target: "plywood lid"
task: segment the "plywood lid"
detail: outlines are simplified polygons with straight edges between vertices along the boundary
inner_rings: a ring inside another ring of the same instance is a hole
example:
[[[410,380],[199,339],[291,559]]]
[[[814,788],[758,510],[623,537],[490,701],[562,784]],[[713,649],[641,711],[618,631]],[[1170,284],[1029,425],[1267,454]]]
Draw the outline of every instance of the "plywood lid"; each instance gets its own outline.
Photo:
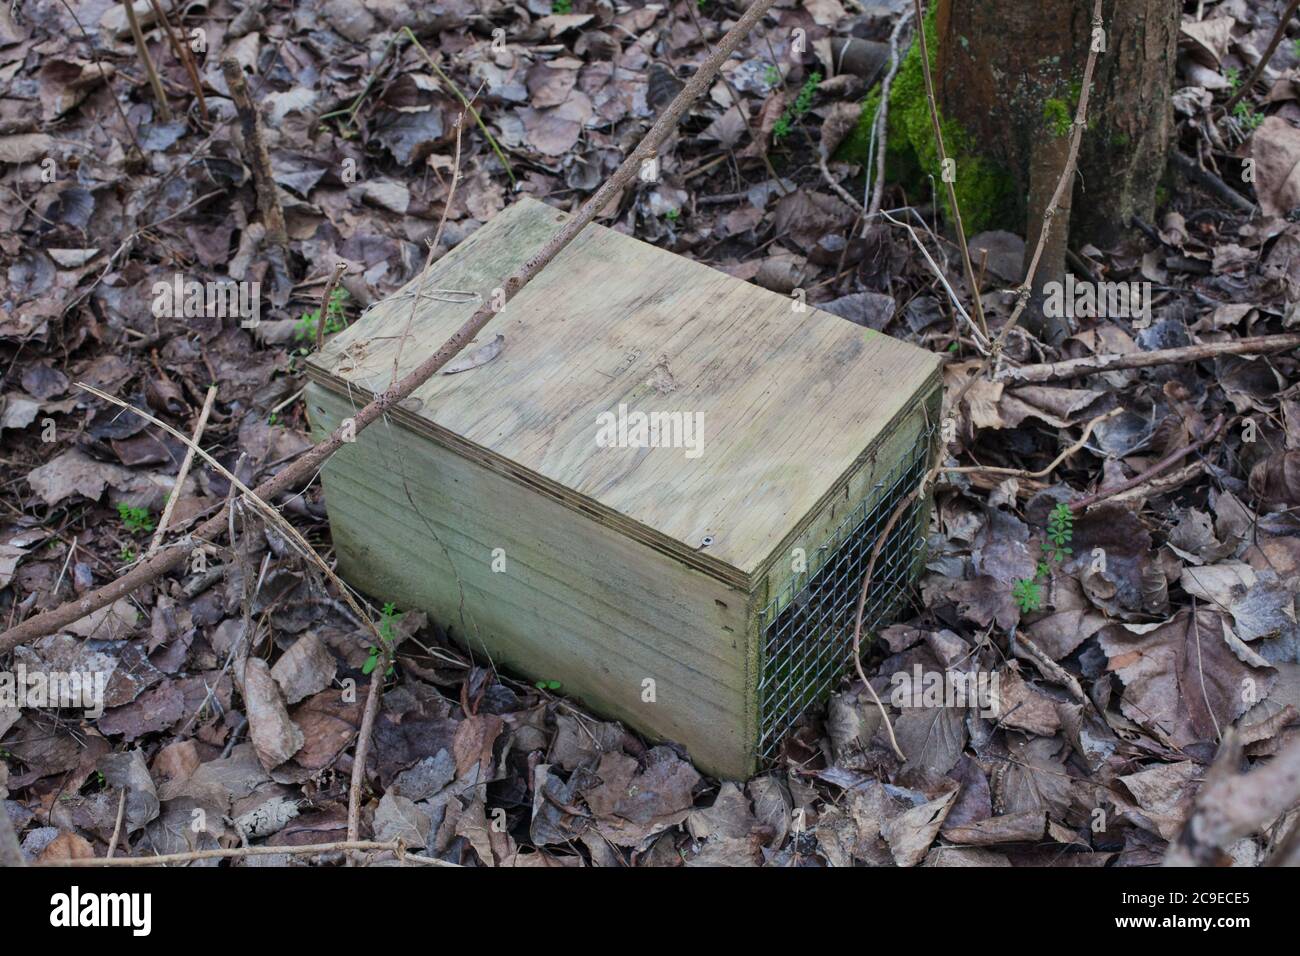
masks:
[[[418,431],[628,534],[741,587],[756,578],[776,549],[858,464],[877,437],[934,385],[939,364],[935,355],[815,309],[794,312],[792,300],[604,227],[590,226],[488,324],[477,343],[504,336],[499,355],[481,366],[455,374],[437,374],[391,415],[393,422]],[[567,214],[526,197],[505,210],[433,265],[423,288],[437,298],[413,308],[412,284],[374,307],[309,361],[309,377],[363,406],[393,381],[413,368],[467,319],[484,299],[549,238]],[[639,412],[660,425],[658,445],[638,432]]]

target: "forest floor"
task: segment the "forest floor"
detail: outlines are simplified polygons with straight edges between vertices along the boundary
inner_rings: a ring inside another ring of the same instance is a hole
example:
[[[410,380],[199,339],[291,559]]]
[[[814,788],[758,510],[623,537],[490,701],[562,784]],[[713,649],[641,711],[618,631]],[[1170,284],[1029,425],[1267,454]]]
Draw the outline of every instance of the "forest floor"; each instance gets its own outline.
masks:
[[[928,561],[901,620],[872,645],[864,663],[908,759],[899,761],[866,688],[850,680],[790,738],[777,765],[748,782],[710,780],[673,744],[651,744],[562,696],[473,661],[423,614],[370,608],[400,642],[369,751],[361,835],[466,865],[1150,865],[1164,860],[1192,815],[1216,822],[1197,841],[1241,866],[1297,855],[1295,798],[1279,806],[1275,771],[1300,736],[1300,370],[1293,350],[1023,385],[981,383],[948,411],[950,463],[1039,471],[1090,432],[1079,451],[1046,476],[950,473],[938,481]],[[201,5],[169,20],[196,52],[204,105],[146,3],[137,7],[173,116],[162,117],[119,2],[38,0],[0,8],[0,620],[5,628],[111,581],[145,555],[185,453],[183,443],[75,386],[84,381],[191,433],[210,385],[217,390],[200,444],[251,487],[308,448],[302,376],[334,262],[349,264],[324,316],[329,333],[416,275],[443,216],[439,255],[524,193],[571,210],[605,180],[737,14],[722,0],[613,4],[603,0],[276,1]],[[246,514],[205,568],[189,567],[1,660],[6,672],[109,672],[104,713],[0,704],[0,799],[30,860],[106,856],[154,855],[245,844],[285,847],[342,840],[370,658],[370,632],[285,539]],[[945,355],[952,384],[979,362],[940,281],[904,229],[880,221],[862,229],[863,170],[833,161],[821,168],[872,79],[837,70],[837,39],[887,40],[905,1],[781,0],[660,152],[661,180],[628,188],[603,223],[781,293],[802,287],[817,306]],[[1300,43],[1285,42],[1236,115],[1217,124],[1212,114],[1242,81],[1275,31],[1284,0],[1189,3],[1180,43],[1175,150],[1212,160],[1260,212],[1254,216],[1175,177],[1157,218],[1115,248],[1075,250],[1104,280],[1152,283],[1152,321],[1084,320],[1058,351],[1019,331],[1007,340],[1010,364],[1228,341],[1300,328],[1300,183]],[[288,230],[287,275],[269,272],[250,163],[219,62],[241,63],[260,109]],[[262,322],[249,330],[227,317],[158,318],[156,282],[259,281]],[[971,707],[890,705],[891,675],[922,671],[996,674],[1002,707],[994,719]],[[995,330],[1009,315],[1025,242],[1001,232],[976,238],[983,305]],[[885,208],[915,207],[920,237],[962,300],[971,301],[955,248],[934,224],[934,199],[889,185]],[[228,500],[231,482],[197,460],[166,528],[169,542]],[[325,560],[333,557],[319,482],[276,503]],[[399,30],[408,25],[456,88],[470,96],[510,167],[475,124],[464,128],[456,161],[457,97]],[[1066,522],[1057,505],[1123,484],[1188,445],[1190,455]],[[240,864],[337,861],[330,855],[247,857]],[[1228,174],[1255,158],[1255,183]]]

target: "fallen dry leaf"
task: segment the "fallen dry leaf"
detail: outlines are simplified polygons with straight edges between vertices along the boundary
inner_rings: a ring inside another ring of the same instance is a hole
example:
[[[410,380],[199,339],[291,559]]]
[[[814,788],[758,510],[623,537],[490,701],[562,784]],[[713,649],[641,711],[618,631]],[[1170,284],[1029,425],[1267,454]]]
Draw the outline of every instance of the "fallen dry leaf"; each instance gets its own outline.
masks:
[[[258,757],[265,769],[270,770],[288,760],[301,749],[305,741],[304,735],[289,717],[281,691],[265,661],[251,656],[244,665],[241,690],[244,697],[250,736]]]

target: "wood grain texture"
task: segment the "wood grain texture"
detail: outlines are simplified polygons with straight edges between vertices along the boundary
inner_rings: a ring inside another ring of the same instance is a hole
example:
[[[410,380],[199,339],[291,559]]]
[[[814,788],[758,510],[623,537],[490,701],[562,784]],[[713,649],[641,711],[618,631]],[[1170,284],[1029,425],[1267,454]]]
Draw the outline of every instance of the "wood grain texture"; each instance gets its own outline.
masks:
[[[459,374],[436,376],[393,414],[393,420],[667,555],[745,589],[763,577],[774,553],[862,464],[864,449],[935,384],[939,364],[936,356],[814,309],[796,314],[790,300],[600,226],[591,226],[491,321],[482,338],[503,334],[505,347],[494,361]],[[388,386],[398,351],[400,375],[465,320],[477,303],[425,302],[416,309],[410,338],[400,338],[411,313],[411,297],[400,293],[373,308],[308,364],[311,379],[360,403]],[[492,284],[542,246],[565,213],[523,198],[433,265],[424,287],[492,295]],[[683,448],[600,448],[596,442],[598,415],[622,404],[632,411],[701,413],[703,422],[702,455],[688,459]]]
[[[700,767],[725,778],[746,779],[754,767],[756,673],[746,632],[747,594],[598,524],[575,515],[564,505],[400,427],[380,424],[333,456],[322,475],[340,569],[351,583],[401,609],[423,608],[473,652],[510,671],[562,683],[561,691],[652,736],[685,744]],[[309,385],[306,398],[315,431],[327,434],[358,407],[319,385]],[[644,701],[645,679],[654,680],[655,701]]]
[[[864,453],[858,467],[835,486],[824,502],[804,519],[787,540],[774,550],[763,568],[763,574],[752,582],[752,594],[756,606],[761,609],[781,594],[793,576],[794,548],[802,549],[804,558],[812,564],[813,558],[849,516],[857,512],[862,502],[874,499],[899,463],[913,454],[918,444],[929,442],[940,415],[940,391],[936,388],[927,395],[922,396],[879,436]]]

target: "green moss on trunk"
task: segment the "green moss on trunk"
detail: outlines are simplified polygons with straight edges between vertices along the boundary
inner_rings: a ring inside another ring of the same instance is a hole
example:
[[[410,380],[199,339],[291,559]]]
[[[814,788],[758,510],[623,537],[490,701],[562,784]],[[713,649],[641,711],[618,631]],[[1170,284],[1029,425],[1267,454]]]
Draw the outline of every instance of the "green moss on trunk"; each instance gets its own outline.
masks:
[[[938,196],[949,222],[953,220],[945,189],[940,187],[940,163],[926,91],[919,44],[915,40],[902,62],[891,87],[886,164],[886,179],[900,183],[912,194],[923,194],[930,189],[928,177],[933,176]],[[972,234],[995,228],[1019,230],[1019,189],[1013,177],[1002,166],[977,152],[969,133],[956,121],[939,113],[947,155],[956,161],[955,191],[966,228]],[[872,131],[879,108],[881,95],[879,86],[865,100],[858,125],[837,150],[835,158],[865,165],[868,161]],[[933,10],[924,20],[932,71],[938,46]]]

